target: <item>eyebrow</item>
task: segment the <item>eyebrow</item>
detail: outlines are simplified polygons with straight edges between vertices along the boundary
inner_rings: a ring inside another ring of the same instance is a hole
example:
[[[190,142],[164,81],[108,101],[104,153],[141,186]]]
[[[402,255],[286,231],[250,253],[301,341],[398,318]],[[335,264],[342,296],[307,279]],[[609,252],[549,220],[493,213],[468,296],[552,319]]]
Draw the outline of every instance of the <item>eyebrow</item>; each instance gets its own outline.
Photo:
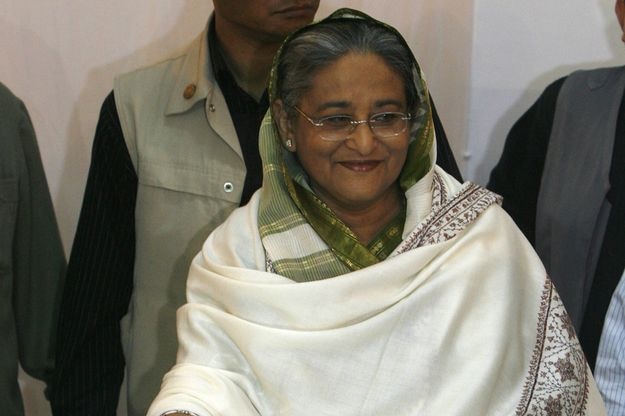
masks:
[[[347,101],[330,101],[324,103],[317,107],[316,111],[321,111],[332,108],[345,109],[351,107],[351,102]],[[401,107],[405,105],[402,101],[395,99],[385,99],[374,102],[374,108],[378,108],[383,107],[389,105],[395,105]]]
[[[343,109],[347,108],[351,105],[350,102],[346,101],[329,101],[331,102],[326,102],[317,107],[317,111],[322,111],[331,108],[338,108]]]

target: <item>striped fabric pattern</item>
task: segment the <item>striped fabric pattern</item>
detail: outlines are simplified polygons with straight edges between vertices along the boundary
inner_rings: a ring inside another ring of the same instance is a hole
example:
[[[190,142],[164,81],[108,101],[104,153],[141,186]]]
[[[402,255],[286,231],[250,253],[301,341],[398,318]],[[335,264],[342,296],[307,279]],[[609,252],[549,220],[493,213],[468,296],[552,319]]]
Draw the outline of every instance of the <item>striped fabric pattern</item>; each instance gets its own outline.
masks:
[[[112,92],[103,103],[93,145],[92,159],[80,218],[69,261],[64,294],[61,306],[56,349],[57,353],[55,377],[48,393],[53,413],[59,415],[115,414],[125,366],[120,337],[119,321],[126,312],[133,287],[134,244],[135,240],[134,216],[127,214],[134,212],[136,196],[137,178],[122,133]]]
[[[596,381],[605,402],[607,412],[609,416],[625,416],[625,271],[611,299],[606,317],[600,342],[595,372]]]

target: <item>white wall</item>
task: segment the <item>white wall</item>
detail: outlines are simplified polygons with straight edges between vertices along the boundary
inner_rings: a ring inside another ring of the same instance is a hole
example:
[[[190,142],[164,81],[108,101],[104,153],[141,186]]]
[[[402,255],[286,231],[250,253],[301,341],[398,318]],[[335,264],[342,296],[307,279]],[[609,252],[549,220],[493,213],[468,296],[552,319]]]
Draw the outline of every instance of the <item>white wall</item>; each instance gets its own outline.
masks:
[[[481,184],[487,183],[490,171],[499,158],[506,135],[512,125],[531,105],[547,85],[576,68],[622,65],[625,61],[625,47],[620,40],[621,32],[614,14],[614,0],[526,0],[520,1],[476,0],[475,4],[472,55],[473,61],[470,84],[470,109],[467,115],[465,176]]]
[[[613,0],[529,0],[517,1],[495,0],[321,0],[319,18],[338,8],[346,6],[360,9],[395,26],[405,35],[426,73],[430,88],[456,155],[466,177],[484,183],[501,150],[507,130],[549,82],[575,67],[588,67],[622,62],[624,50],[612,11]],[[89,162],[91,144],[101,102],[111,89],[113,75],[154,61],[183,46],[201,30],[212,8],[210,0],[111,0],[104,2],[92,0],[3,0],[0,4],[0,79],[25,101],[33,118],[66,252],[71,248]],[[47,406],[41,395],[41,385],[23,377],[28,415],[48,415]]]

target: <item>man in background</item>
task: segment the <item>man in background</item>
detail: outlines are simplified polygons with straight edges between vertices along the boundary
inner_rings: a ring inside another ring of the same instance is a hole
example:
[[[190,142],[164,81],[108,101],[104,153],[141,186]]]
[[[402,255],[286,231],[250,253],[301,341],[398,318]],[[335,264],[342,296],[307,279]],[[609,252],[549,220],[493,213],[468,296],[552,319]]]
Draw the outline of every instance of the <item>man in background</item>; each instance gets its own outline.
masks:
[[[26,106],[6,87],[0,82],[0,335],[0,413],[4,416],[23,416],[24,412],[18,381],[18,364],[31,376],[49,383],[54,364],[53,350],[59,303],[65,271],[65,257],[59,233],[34,130]]]
[[[488,187],[504,197],[503,206],[535,247],[557,289],[572,320],[591,368],[594,366],[605,315],[612,295],[625,267],[625,147],[625,66],[575,72],[549,85],[536,102],[515,124],[508,135],[501,159],[492,171]],[[615,11],[625,42],[625,0],[615,0]]]
[[[104,101],[93,144],[91,164],[78,226],[68,266],[67,287],[63,300],[59,326],[57,371],[53,388],[48,392],[56,415],[115,415],[121,384],[126,370],[128,415],[144,415],[158,390],[164,373],[174,364],[177,347],[174,312],[185,301],[185,280],[191,258],[199,251],[202,241],[233,209],[245,203],[260,185],[262,176],[257,146],[257,131],[268,105],[265,86],[274,53],[289,32],[311,21],[318,7],[319,0],[214,0],[214,12],[205,29],[183,54],[116,78],[113,91]]]

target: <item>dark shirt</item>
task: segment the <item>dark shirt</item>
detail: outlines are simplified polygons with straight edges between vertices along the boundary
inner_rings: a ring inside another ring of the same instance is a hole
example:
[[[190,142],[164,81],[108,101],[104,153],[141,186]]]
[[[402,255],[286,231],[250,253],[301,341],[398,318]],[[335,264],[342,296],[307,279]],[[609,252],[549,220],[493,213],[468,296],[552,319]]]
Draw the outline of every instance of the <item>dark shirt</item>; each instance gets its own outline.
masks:
[[[504,197],[503,208],[508,212],[531,243],[535,245],[536,209],[542,176],[560,89],[566,78],[561,78],[548,86],[540,97],[514,125],[508,135],[501,158],[491,173],[488,188]],[[604,319],[611,296],[625,268],[625,106],[625,95],[620,106],[609,178],[610,186],[606,198],[612,205],[586,309],[584,313],[579,339],[591,367],[593,369]]]
[[[125,365],[120,336],[120,320],[126,314],[133,288],[133,275],[135,255],[134,217],[138,179],[125,142],[112,91],[103,103],[93,144],[90,169],[77,229],[70,257],[65,291],[62,303],[57,346],[57,370],[53,384],[47,392],[55,415],[114,415],[117,406]],[[258,103],[237,85],[220,54],[213,31],[208,33],[213,69],[230,111],[239,140],[247,170],[241,203],[245,204],[262,183],[262,167],[258,147],[258,129],[268,106],[267,93]],[[438,143],[438,164],[461,181],[461,176],[438,117],[434,108],[434,118]]]
[[[259,103],[238,86],[226,63],[215,33],[214,25],[210,25],[208,37],[210,56],[216,79],[226,100],[237,134],[243,154],[246,171],[246,175],[240,204],[244,205],[248,202],[252,195],[262,184],[262,164],[258,148],[258,133],[263,118],[269,106],[268,101],[268,95],[266,90]]]
[[[55,415],[114,415],[117,404],[125,364],[120,339],[120,319],[126,314],[133,286],[134,251],[135,247],[134,214],[137,186],[137,178],[123,136],[112,92],[103,103],[92,149],[91,164],[77,230],[72,247],[61,308],[57,342],[56,372],[52,386],[47,392]]]

